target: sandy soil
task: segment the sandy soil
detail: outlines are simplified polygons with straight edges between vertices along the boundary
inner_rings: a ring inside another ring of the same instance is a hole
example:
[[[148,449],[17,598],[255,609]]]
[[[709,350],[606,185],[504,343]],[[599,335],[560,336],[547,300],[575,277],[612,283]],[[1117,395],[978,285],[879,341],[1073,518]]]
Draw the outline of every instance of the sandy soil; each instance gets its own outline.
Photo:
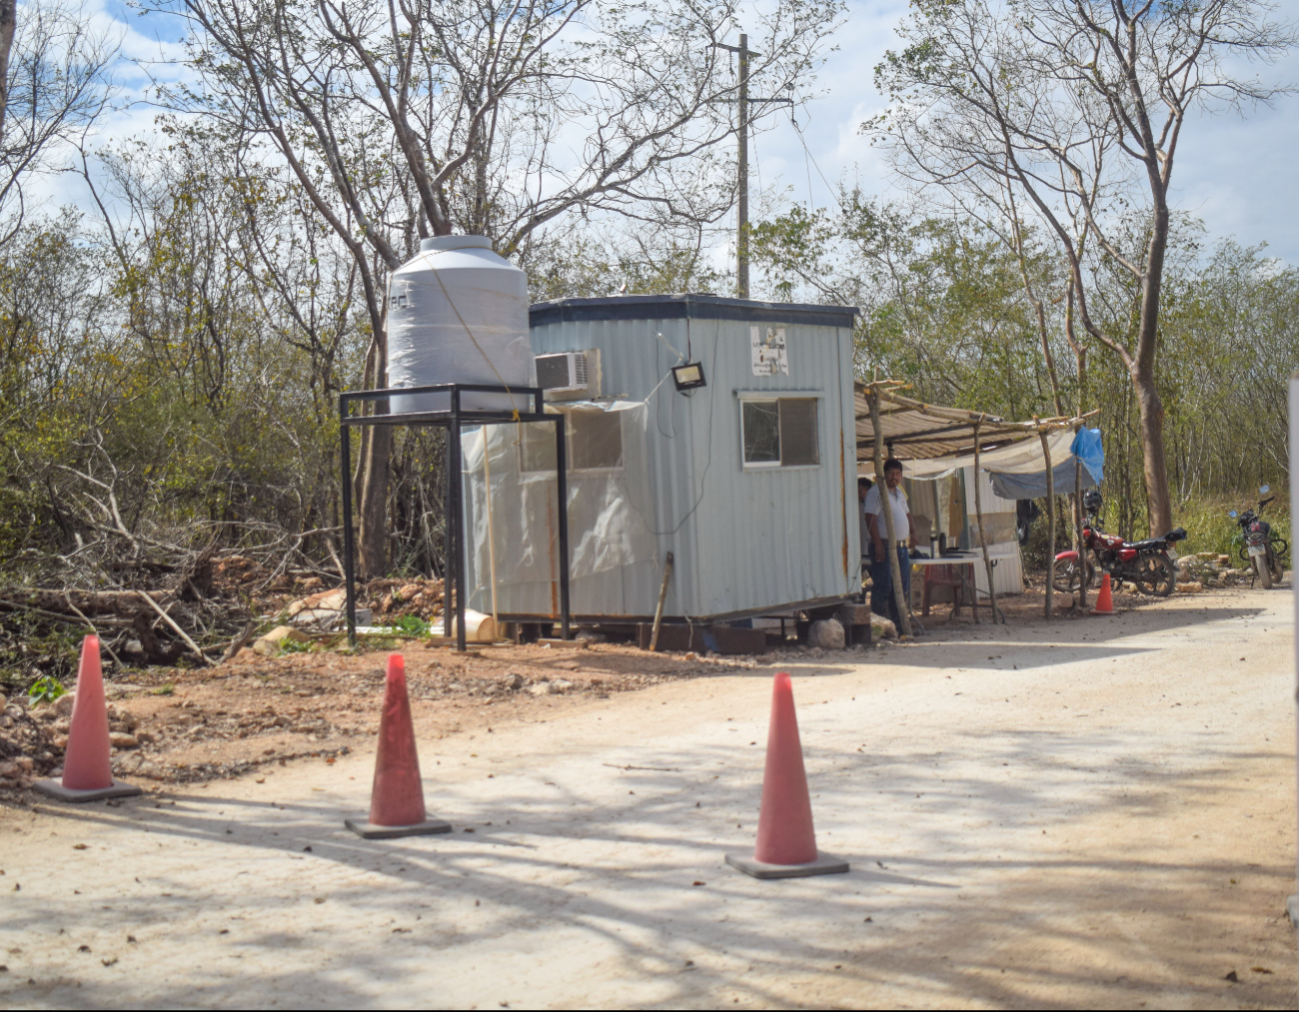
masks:
[[[1295,873],[1292,595],[1236,590],[1179,598],[1105,619],[1020,620],[1003,627],[932,623],[925,642],[852,655],[790,655],[821,847],[852,862],[849,875],[759,883],[725,867],[722,856],[752,847],[772,667],[712,668],[629,693],[593,692],[541,697],[514,713],[491,704],[491,720],[420,733],[428,806],[457,827],[451,836],[367,843],[345,831],[341,819],[366,811],[372,759],[365,735],[352,736],[350,754],[264,765],[254,776],[156,787],[147,798],[75,809],[49,805],[1,810],[0,1002],[27,1007],[402,1007],[668,1006],[673,1007],[1294,1007],[1295,937],[1283,910]]]
[[[111,728],[136,738],[140,745],[113,749],[113,773],[145,782],[188,783],[235,776],[304,757],[337,758],[377,734],[377,701],[382,695],[386,655],[394,648],[404,654],[415,722],[421,736],[434,738],[520,719],[532,711],[563,712],[570,700],[636,690],[666,681],[755,666],[751,658],[698,657],[692,653],[649,655],[631,646],[577,641],[570,645],[509,645],[474,647],[463,656],[420,640],[391,641],[382,649],[372,644],[358,653],[315,651],[265,658],[246,648],[230,663],[203,669],[138,668],[107,682]],[[59,770],[69,721],[49,705],[32,707],[18,730],[40,732],[22,749],[36,760],[34,776]],[[20,805],[38,798],[30,791],[13,790],[0,779],[0,798]]]

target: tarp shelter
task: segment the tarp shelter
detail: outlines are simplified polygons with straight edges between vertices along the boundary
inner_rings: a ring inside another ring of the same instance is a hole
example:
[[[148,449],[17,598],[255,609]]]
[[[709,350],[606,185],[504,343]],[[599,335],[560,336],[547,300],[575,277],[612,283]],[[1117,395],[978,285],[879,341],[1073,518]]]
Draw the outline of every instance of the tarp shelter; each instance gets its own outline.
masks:
[[[872,384],[854,384],[858,475],[874,476],[875,431],[868,397],[878,391],[880,428],[886,454],[904,462],[907,481],[933,483],[933,488],[912,485],[912,514],[929,519],[933,536],[944,532],[950,544],[969,549],[985,548],[991,566],[976,567],[976,581],[982,593],[989,593],[989,576],[997,593],[1018,593],[1022,588],[1022,566],[1015,531],[1015,500],[1046,495],[1046,460],[1049,453],[1055,493],[1074,492],[1076,465],[1081,461],[1081,484],[1084,489],[1100,481],[1103,461],[1098,430],[1075,431],[1084,420],[1060,418],[1011,421],[986,413],[929,404],[901,395],[897,381],[882,381]],[[979,538],[974,489],[977,480],[985,541]]]

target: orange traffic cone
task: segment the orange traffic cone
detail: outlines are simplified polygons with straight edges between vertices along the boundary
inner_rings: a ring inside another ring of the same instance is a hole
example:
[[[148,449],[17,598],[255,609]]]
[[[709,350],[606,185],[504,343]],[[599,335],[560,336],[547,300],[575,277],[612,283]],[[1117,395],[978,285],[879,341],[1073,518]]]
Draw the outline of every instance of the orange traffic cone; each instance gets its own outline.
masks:
[[[850,868],[845,861],[818,852],[790,677],[781,671],[775,677],[763,789],[755,850],[752,858],[726,855],[726,863],[753,877],[767,879],[847,872]]]
[[[427,819],[402,655],[389,654],[369,821],[346,819],[344,825],[365,838],[390,838],[451,832],[452,826],[444,821]]]
[[[109,729],[98,637],[89,634],[84,639],[65,755],[64,772],[61,780],[50,779],[39,781],[34,785],[36,789],[65,801],[80,802],[142,794],[140,787],[114,780],[111,770]]]
[[[1100,615],[1111,615],[1115,613],[1112,599],[1110,573],[1104,573],[1101,586],[1095,606],[1091,610],[1091,614]]]

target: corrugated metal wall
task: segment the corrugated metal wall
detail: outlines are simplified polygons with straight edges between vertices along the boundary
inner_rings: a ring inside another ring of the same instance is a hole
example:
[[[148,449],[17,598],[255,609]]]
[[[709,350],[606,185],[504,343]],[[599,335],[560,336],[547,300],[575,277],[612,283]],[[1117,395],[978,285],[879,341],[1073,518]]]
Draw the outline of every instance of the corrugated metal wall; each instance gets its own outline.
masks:
[[[675,563],[666,610],[672,616],[706,617],[768,609],[851,594],[860,586],[860,551],[856,509],[851,327],[805,323],[810,307],[783,308],[767,305],[755,317],[785,328],[789,374],[754,376],[749,319],[652,318],[652,304],[643,319],[562,319],[539,323],[535,306],[532,341],[535,354],[600,349],[603,396],[648,402],[646,522],[659,542],[658,560],[573,582],[574,614],[653,614],[666,553],[673,552]],[[742,465],[741,393],[798,393],[817,397],[819,464],[813,467],[746,469]],[[669,374],[671,367],[688,358],[702,362],[708,386],[691,392],[677,392]],[[743,315],[747,303],[712,299],[713,316]],[[517,612],[508,589],[502,589],[501,611]],[[626,303],[611,308],[626,317]]]

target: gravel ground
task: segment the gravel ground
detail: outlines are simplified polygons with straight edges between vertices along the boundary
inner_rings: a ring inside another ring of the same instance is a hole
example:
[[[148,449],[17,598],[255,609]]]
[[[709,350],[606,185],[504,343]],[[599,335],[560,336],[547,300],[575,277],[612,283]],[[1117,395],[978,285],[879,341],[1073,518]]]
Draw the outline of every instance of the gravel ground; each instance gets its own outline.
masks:
[[[1234,590],[1179,597],[1107,618],[1018,621],[1004,627],[934,624],[924,643],[842,655],[789,654],[821,848],[853,863],[849,875],[759,883],[724,866],[723,855],[752,848],[772,667],[715,667],[631,692],[548,695],[512,713],[473,700],[474,719],[420,727],[421,757],[430,812],[454,823],[452,836],[366,843],[344,830],[341,819],[366,811],[372,760],[368,736],[353,736],[349,753],[263,765],[255,775],[193,784],[155,784],[145,798],[71,809],[50,804],[0,809],[0,894],[7,898],[0,926],[0,1004],[27,1007],[867,1007],[1294,1007],[1295,941],[1283,907],[1294,887],[1295,793],[1292,604],[1290,593]]]

